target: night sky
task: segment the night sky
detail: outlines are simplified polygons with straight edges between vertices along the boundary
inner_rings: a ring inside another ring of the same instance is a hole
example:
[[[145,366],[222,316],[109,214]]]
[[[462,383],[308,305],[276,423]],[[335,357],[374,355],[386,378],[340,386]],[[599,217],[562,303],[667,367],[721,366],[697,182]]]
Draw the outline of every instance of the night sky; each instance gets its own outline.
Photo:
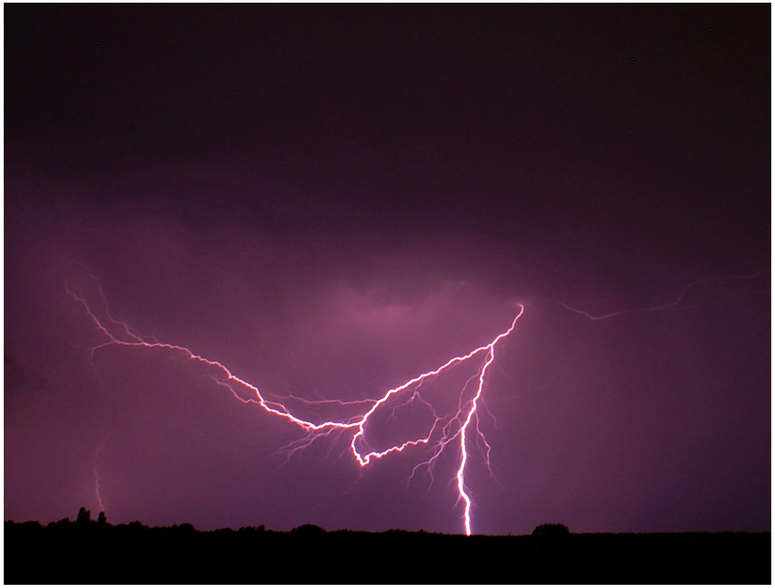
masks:
[[[252,525],[283,531],[308,523],[334,529],[462,532],[463,507],[454,480],[461,456],[452,448],[408,481],[414,467],[432,455],[430,446],[414,446],[361,467],[349,452],[349,432],[336,430],[289,455],[305,431],[214,382],[213,369],[168,348],[112,344],[86,310],[124,322],[138,338],[176,345],[223,365],[271,399],[299,397],[292,410],[315,422],[344,418],[345,406],[306,401],[378,399],[390,389],[488,343],[509,327],[522,303],[525,313],[496,348],[475,420],[490,448],[491,475],[481,436],[470,437],[466,486],[473,501],[473,533],[528,534],[541,522],[564,523],[574,532],[769,531],[771,518],[770,241],[770,4],[747,5],[55,5],[5,4],[4,279],[4,517],[18,521],[74,518],[81,505],[99,512],[98,492],[110,523],[192,524],[201,529]],[[383,412],[365,436],[375,451],[427,433],[431,408],[418,401]],[[454,410],[466,379],[476,376],[481,356],[420,389],[435,410]]]

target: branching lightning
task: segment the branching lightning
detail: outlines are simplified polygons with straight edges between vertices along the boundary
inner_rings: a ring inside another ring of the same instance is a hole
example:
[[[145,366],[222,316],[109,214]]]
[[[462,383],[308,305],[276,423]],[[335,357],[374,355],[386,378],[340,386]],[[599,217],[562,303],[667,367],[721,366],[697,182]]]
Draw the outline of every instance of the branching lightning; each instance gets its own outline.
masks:
[[[479,411],[483,404],[483,397],[488,371],[495,359],[496,346],[513,332],[524,311],[524,305],[516,304],[518,310],[509,327],[490,342],[477,348],[465,355],[454,357],[436,369],[423,373],[388,391],[381,398],[346,401],[336,399],[309,400],[292,396],[277,396],[271,399],[256,386],[232,373],[225,365],[197,354],[186,347],[143,338],[132,331],[128,325],[112,316],[98,279],[88,274],[97,287],[98,296],[97,305],[93,308],[86,298],[73,291],[66,283],[65,288],[70,297],[78,303],[105,340],[89,349],[89,362],[96,367],[96,353],[110,346],[133,347],[175,352],[185,359],[205,366],[211,379],[240,402],[256,404],[266,412],[288,422],[304,432],[302,437],[285,448],[290,453],[303,449],[315,441],[334,433],[349,435],[349,453],[362,469],[376,460],[420,446],[431,447],[431,456],[414,467],[411,476],[424,467],[433,481],[433,467],[444,451],[456,451],[458,466],[453,480],[457,491],[457,501],[463,503],[463,522],[466,535],[472,534],[472,500],[466,480],[472,442],[477,444],[489,470],[491,448],[479,426]],[[393,417],[399,408],[415,403],[424,406],[432,418],[426,434],[405,440],[380,450],[371,449],[366,439],[368,429],[379,409],[387,406],[388,402],[398,402],[393,408]],[[421,386],[455,366],[476,358],[481,362],[475,375],[468,379],[457,393],[457,408],[446,414],[438,414],[432,403],[422,396]],[[356,407],[361,411],[346,420],[322,420],[318,422],[298,416],[288,407],[289,401],[304,405],[322,405]],[[94,460],[95,492],[100,508],[104,510],[97,467],[97,460],[104,441],[96,451]],[[237,390],[249,393],[241,396]]]

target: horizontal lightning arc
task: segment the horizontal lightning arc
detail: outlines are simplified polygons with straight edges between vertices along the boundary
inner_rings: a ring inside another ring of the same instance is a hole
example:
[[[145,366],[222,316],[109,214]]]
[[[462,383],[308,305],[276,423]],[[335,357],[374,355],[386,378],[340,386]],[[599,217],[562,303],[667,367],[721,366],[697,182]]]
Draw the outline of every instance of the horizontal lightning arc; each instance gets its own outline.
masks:
[[[464,525],[466,534],[471,535],[471,513],[472,501],[466,489],[465,476],[469,457],[467,443],[469,429],[477,417],[477,411],[483,394],[487,370],[494,361],[496,345],[512,333],[524,312],[524,305],[516,304],[519,310],[507,330],[495,337],[490,343],[483,345],[464,355],[454,357],[436,369],[423,373],[388,391],[381,398],[354,401],[326,400],[310,401],[289,396],[285,398],[299,400],[306,404],[335,404],[351,406],[365,404],[370,406],[363,414],[344,421],[328,420],[318,423],[298,417],[280,401],[267,399],[256,386],[232,373],[225,365],[197,354],[183,346],[155,341],[148,341],[132,332],[128,325],[112,317],[98,280],[89,274],[90,278],[97,283],[105,318],[102,322],[85,299],[74,292],[65,284],[66,292],[78,302],[107,341],[91,348],[89,359],[93,363],[97,351],[108,346],[136,347],[172,351],[183,354],[189,359],[220,371],[221,376],[208,375],[220,386],[227,388],[236,399],[243,403],[256,403],[266,412],[284,419],[305,431],[308,437],[291,447],[291,452],[306,447],[316,439],[336,431],[351,431],[350,450],[360,467],[365,467],[373,460],[417,446],[430,444],[437,431],[442,430],[442,437],[436,441],[433,457],[415,467],[412,474],[421,466],[431,468],[438,457],[455,439],[459,438],[459,466],[455,475],[458,497],[464,504]],[[478,371],[477,386],[472,398],[464,402],[463,396],[471,380],[459,391],[458,411],[440,418],[431,407],[435,419],[424,437],[404,441],[381,451],[364,451],[360,449],[370,419],[380,407],[403,392],[411,390],[414,394],[406,401],[406,405],[416,400],[430,406],[419,394],[419,387],[426,380],[437,376],[449,368],[473,358],[484,353],[484,361]],[[255,398],[245,399],[234,390],[234,385],[240,385],[251,391]],[[477,425],[474,431],[488,449],[485,457],[489,465],[489,445]],[[97,500],[103,509],[102,497],[97,487]],[[99,480],[96,464],[95,454],[94,469],[95,478]]]
[[[740,280],[750,280],[770,271],[771,270],[760,270],[750,275],[741,276],[737,275],[710,277],[694,281],[687,285],[674,300],[660,305],[648,307],[611,312],[603,315],[594,315],[586,311],[572,307],[561,301],[555,301],[560,305],[570,311],[583,316],[591,320],[603,320],[619,316],[646,313],[670,309],[676,307],[682,302],[689,291],[695,287],[702,284],[719,281]]]

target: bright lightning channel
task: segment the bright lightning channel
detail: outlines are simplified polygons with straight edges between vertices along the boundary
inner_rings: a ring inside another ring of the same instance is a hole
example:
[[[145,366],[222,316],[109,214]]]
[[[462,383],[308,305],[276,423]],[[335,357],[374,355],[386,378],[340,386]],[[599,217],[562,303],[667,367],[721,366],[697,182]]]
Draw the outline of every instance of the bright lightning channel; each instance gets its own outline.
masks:
[[[439,367],[415,377],[401,385],[387,391],[381,398],[351,401],[331,400],[306,400],[290,396],[286,397],[309,405],[334,404],[345,406],[365,405],[367,409],[362,413],[344,421],[328,420],[317,422],[298,417],[283,402],[267,399],[256,386],[234,374],[222,363],[200,356],[184,346],[146,340],[132,332],[128,325],[112,316],[98,280],[89,273],[89,277],[96,284],[101,306],[100,310],[93,310],[85,298],[76,293],[65,283],[66,292],[79,304],[106,340],[90,349],[89,362],[96,367],[95,353],[109,346],[137,347],[178,352],[191,360],[215,369],[219,375],[208,374],[218,386],[224,387],[240,402],[258,404],[264,411],[287,421],[303,430],[306,435],[286,448],[291,452],[307,447],[315,440],[337,431],[351,433],[349,451],[361,468],[392,453],[400,453],[408,448],[424,445],[433,447],[432,457],[415,466],[411,475],[424,466],[432,476],[432,469],[440,455],[450,446],[457,447],[459,465],[454,478],[459,500],[464,504],[463,522],[466,535],[472,534],[472,502],[466,483],[466,473],[469,460],[468,439],[471,434],[485,445],[484,459],[489,469],[490,446],[479,428],[479,414],[488,370],[494,361],[496,345],[510,335],[524,312],[524,305],[516,303],[518,310],[508,329],[498,335],[490,342],[477,348],[465,355],[454,357]],[[403,394],[407,395],[403,405],[419,402],[431,409],[434,419],[425,436],[404,441],[381,451],[365,451],[365,430],[378,408]],[[420,394],[420,385],[454,366],[472,359],[481,355],[481,363],[475,375],[466,382],[459,393],[457,411],[440,417],[430,404]],[[96,497],[101,509],[104,510],[97,467],[97,459],[107,437],[96,451],[93,465]],[[235,386],[242,386],[253,394],[246,400],[236,392]],[[475,379],[476,387],[471,400],[464,400],[465,392]]]

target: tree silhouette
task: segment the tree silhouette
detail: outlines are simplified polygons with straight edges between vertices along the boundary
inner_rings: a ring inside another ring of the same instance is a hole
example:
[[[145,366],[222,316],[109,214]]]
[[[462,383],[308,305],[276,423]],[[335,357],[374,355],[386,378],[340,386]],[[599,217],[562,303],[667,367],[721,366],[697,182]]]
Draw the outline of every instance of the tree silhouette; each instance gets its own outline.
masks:
[[[101,511],[99,514],[98,519],[98,523],[103,525],[107,523],[105,511]]]
[[[77,516],[77,523],[81,524],[85,524],[91,522],[90,513],[91,512],[84,507],[81,507]]]

